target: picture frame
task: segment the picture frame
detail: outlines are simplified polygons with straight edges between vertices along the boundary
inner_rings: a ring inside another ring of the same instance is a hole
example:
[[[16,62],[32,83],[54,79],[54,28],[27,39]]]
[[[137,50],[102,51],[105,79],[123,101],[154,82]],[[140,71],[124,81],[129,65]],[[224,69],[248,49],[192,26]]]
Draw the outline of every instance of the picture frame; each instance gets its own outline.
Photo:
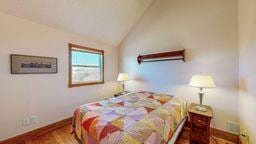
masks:
[[[26,55],[12,54],[10,55],[11,63],[11,74],[56,74],[58,71],[58,65],[57,58],[51,57],[36,56]]]

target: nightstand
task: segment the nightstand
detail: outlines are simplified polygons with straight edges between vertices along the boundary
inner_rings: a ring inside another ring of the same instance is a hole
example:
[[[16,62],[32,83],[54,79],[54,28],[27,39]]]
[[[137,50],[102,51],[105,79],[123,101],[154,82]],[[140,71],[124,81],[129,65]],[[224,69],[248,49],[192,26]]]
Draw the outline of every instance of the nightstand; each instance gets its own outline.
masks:
[[[114,97],[116,97],[126,94],[131,93],[127,91],[123,91],[125,92],[122,92],[114,94]]]
[[[192,103],[189,107],[188,113],[189,111],[190,125],[190,144],[209,144],[210,140],[210,122],[213,116],[212,108],[209,106],[204,106],[208,109],[206,110],[208,111],[204,112],[199,111],[195,108],[199,105],[198,104]]]

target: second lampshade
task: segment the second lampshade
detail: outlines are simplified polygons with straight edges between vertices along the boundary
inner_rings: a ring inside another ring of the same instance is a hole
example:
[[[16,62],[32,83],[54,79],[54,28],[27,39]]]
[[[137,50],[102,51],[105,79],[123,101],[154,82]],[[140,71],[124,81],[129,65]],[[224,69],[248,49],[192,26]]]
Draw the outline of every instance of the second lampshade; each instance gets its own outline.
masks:
[[[119,73],[117,80],[118,81],[122,82],[130,80],[129,79],[129,78],[128,74],[124,73]]]

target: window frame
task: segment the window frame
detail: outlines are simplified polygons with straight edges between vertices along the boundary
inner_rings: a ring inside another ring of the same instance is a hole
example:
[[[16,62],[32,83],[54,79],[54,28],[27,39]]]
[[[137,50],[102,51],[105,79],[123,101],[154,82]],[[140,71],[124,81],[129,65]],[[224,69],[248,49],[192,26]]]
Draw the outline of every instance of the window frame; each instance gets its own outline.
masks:
[[[70,43],[68,44],[69,46],[69,80],[68,84],[69,88],[76,87],[84,86],[88,85],[103,84],[104,82],[104,50],[102,50],[94,48],[87,47],[83,46]],[[75,51],[79,51],[79,50],[83,52],[90,51],[92,53],[94,52],[98,54],[102,54],[102,71],[101,69],[102,80],[100,81],[93,81],[77,83],[73,83],[72,74],[73,74],[72,71],[72,66],[73,68],[72,61],[72,52],[74,49],[78,49]]]

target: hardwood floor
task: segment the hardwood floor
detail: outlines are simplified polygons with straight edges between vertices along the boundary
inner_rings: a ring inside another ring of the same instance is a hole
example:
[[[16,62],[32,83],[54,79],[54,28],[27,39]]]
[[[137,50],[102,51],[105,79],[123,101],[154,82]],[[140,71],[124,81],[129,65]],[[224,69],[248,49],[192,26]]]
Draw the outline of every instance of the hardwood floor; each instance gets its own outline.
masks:
[[[27,144],[78,144],[74,137],[71,133],[71,125],[70,125],[57,129],[51,132],[40,136],[34,139],[29,140],[24,143]]]
[[[189,130],[188,128],[184,128],[181,134],[180,135],[180,136],[176,144],[189,144]],[[219,138],[210,136],[212,137],[210,139],[210,144],[235,144],[235,143]]]
[[[78,144],[73,135],[71,133],[70,135],[71,129],[71,125],[69,125],[61,128],[40,136],[34,139],[28,140],[24,143],[27,144]],[[184,129],[179,138],[177,144],[189,144],[189,131],[188,129]],[[234,143],[218,138],[214,137],[216,138],[211,138],[211,142],[210,144],[230,144],[234,144]],[[217,143],[216,142],[215,140],[213,139],[217,139]]]

